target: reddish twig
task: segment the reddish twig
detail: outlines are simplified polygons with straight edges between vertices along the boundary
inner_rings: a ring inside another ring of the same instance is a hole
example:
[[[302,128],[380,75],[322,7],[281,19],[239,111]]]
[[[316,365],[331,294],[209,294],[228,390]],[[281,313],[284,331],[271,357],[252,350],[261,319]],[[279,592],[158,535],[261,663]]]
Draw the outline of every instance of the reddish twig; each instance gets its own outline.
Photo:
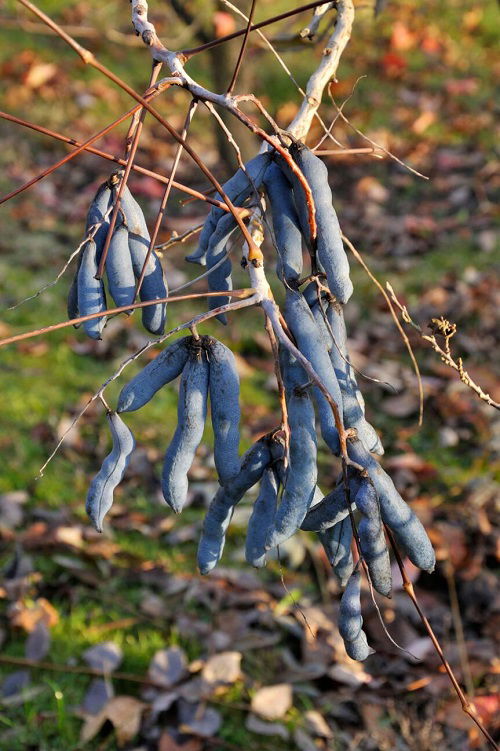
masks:
[[[257,0],[251,0],[251,7],[248,19],[247,28],[246,28],[239,54],[231,80],[227,90],[227,94],[231,94],[233,90],[242,64],[247,45],[256,5]]]

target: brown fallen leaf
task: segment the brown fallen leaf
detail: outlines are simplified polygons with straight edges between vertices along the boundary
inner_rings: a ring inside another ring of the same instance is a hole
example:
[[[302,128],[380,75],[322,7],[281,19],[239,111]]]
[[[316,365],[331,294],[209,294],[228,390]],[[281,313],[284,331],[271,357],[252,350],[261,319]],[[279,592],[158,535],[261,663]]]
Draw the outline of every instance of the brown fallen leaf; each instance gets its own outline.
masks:
[[[117,740],[118,746],[121,746],[134,738],[139,731],[143,712],[147,705],[143,702],[129,696],[118,696],[111,699],[97,715],[87,717],[81,730],[80,741],[85,743],[93,739],[99,732],[106,721],[110,721],[114,728]]]
[[[289,684],[275,684],[277,685],[264,687],[258,690],[251,699],[251,708],[253,712],[268,720],[274,720],[282,718],[292,706],[292,686]]]
[[[177,743],[174,739],[168,732],[163,732],[160,738],[158,746],[158,751],[201,751],[202,747],[202,742],[198,739],[191,739],[181,745]]]
[[[228,685],[236,682],[241,676],[241,662],[242,656],[240,652],[232,651],[234,652],[225,652],[215,655],[208,659],[202,670],[201,675],[204,686],[208,689],[212,690],[221,685]]]
[[[59,620],[59,615],[55,608],[44,598],[38,598],[34,603],[28,606],[21,603],[16,603],[10,614],[11,626],[21,628],[28,632],[33,631],[38,623],[41,621],[49,627],[56,625]]]
[[[177,683],[186,675],[187,669],[187,660],[184,652],[180,647],[173,647],[157,651],[153,657],[149,666],[148,673],[149,678],[155,683],[163,686],[167,688]]]

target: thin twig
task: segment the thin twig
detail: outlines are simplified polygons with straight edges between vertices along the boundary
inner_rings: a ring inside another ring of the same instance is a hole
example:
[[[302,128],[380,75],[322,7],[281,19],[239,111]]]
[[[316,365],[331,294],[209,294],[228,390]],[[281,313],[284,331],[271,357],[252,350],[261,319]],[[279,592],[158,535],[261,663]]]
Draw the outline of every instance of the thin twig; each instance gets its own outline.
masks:
[[[247,26],[239,53],[230,83],[227,90],[227,94],[231,94],[233,90],[242,64],[246,49],[251,28],[257,0],[251,0],[251,6]]]
[[[380,291],[386,301],[392,317],[405,344],[414,368],[417,379],[419,396],[419,416],[418,425],[421,426],[423,422],[423,413],[424,399],[423,386],[419,366],[408,338],[402,326],[389,296],[384,288],[378,280],[373,274],[359,252],[348,238],[342,233],[342,238],[358,261],[362,266],[370,278]]]
[[[386,531],[390,540],[403,581],[403,588],[412,602],[419,616],[424,627],[428,634],[448,676],[453,687],[461,703],[463,711],[470,717],[480,730],[491,745],[496,751],[500,751],[499,747],[490,735],[480,719],[474,706],[463,691],[458,682],[451,667],[446,659],[441,646],[432,628],[419,603],[414,590],[413,585],[406,572],[403,561],[390,530],[386,526]]]

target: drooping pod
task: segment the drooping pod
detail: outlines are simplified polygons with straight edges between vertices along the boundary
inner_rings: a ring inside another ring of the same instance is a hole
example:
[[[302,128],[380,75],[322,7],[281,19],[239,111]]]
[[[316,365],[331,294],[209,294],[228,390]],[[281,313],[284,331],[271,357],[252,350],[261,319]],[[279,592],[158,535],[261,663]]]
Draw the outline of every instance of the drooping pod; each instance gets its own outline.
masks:
[[[232,265],[229,257],[223,259],[227,251],[227,244],[231,236],[237,227],[236,222],[232,214],[221,217],[209,241],[206,257],[206,261],[208,269],[212,269],[208,275],[208,286],[210,291],[228,290],[232,290]],[[211,297],[208,299],[209,309],[213,310],[218,307],[230,303],[230,297],[226,296]],[[227,318],[225,314],[220,314],[216,318],[223,324],[227,324]]]
[[[195,453],[202,439],[206,419],[209,376],[209,370],[206,355],[201,345],[197,347],[194,342],[190,347],[187,361],[183,370],[180,384],[178,406],[178,424],[172,440],[166,452],[162,472],[162,491],[165,500],[176,513],[180,513],[186,501],[188,488],[188,480],[187,475],[194,459]]]
[[[383,455],[384,451],[381,441],[375,429],[365,418],[364,401],[358,386],[353,368],[348,361],[347,336],[342,306],[336,303],[332,303],[326,307],[326,314],[333,336],[332,346],[330,351],[330,355],[342,393],[344,420],[345,426],[355,428],[360,439],[368,450],[379,455]]]
[[[374,650],[368,646],[366,635],[362,629],[363,621],[361,613],[361,602],[360,598],[361,590],[361,576],[359,571],[354,571],[351,575],[341,599],[339,613],[339,631],[344,641],[347,654],[354,660],[362,661],[366,659],[369,655],[374,653]]]
[[[135,295],[135,279],[129,251],[128,240],[128,232],[124,224],[119,224],[114,230],[110,242],[105,264],[109,291],[117,307],[121,307],[133,303]],[[127,313],[132,313],[131,309]]]
[[[104,219],[112,204],[112,192],[107,180],[99,186],[99,187],[87,213],[86,226],[86,233],[94,224],[101,223],[93,238],[97,248],[97,255],[99,261],[106,239],[110,224],[110,214]]]
[[[117,412],[121,413],[137,410],[149,402],[159,389],[179,376],[187,362],[188,352],[188,346],[192,341],[192,337],[188,336],[177,340],[165,349],[129,382],[121,390],[118,401]]]
[[[303,296],[298,292],[287,288],[284,310],[284,316],[301,352],[309,361],[336,404],[342,418],[342,399],[340,390],[327,348],[307,303]],[[340,443],[332,409],[327,399],[316,385],[313,392],[316,403],[323,438],[332,452],[336,454],[340,453]]]
[[[351,547],[352,540],[353,536],[351,518],[347,516],[333,526],[316,533],[322,544],[334,572],[343,587],[345,585],[354,568],[354,564]]]
[[[243,456],[241,460],[239,474],[225,486],[221,486],[212,500],[206,513],[199,542],[197,556],[198,566],[201,574],[207,574],[216,566],[222,554],[225,542],[225,534],[229,525],[235,506],[243,497],[246,492],[260,479],[264,471],[271,461],[271,456],[268,439],[263,438],[253,444]]]
[[[279,256],[277,266],[277,274],[280,279],[288,283],[298,281],[302,275],[303,264],[302,247],[302,237],[298,219],[293,200],[293,196],[288,182],[277,164],[273,163],[269,166],[264,179],[264,186],[268,197],[271,210],[274,235]]]
[[[367,565],[373,587],[382,595],[390,597],[392,588],[392,580],[390,558],[385,537],[376,490],[369,478],[363,478],[355,497],[355,503],[361,515],[358,525],[358,533],[361,552]]]
[[[328,171],[324,162],[302,143],[294,143],[290,148],[290,152],[294,160],[299,167],[310,186],[316,211],[317,236],[316,245],[316,250],[318,258],[325,270],[329,288],[338,301],[346,303],[352,294],[353,287],[349,274],[349,263],[343,246],[340,227],[333,204],[332,194],[328,180]],[[301,191],[303,197],[305,192]]]
[[[348,506],[346,496],[346,490],[342,478],[335,488],[309,510],[301,525],[301,529],[308,531],[322,532],[334,526],[349,515]],[[360,481],[358,474],[350,473],[348,480],[351,506],[354,510],[354,498],[359,487]]]
[[[113,445],[111,453],[106,457],[100,470],[90,485],[86,501],[86,511],[97,531],[102,532],[102,524],[104,517],[111,507],[113,500],[113,492],[122,479],[129,462],[135,443],[133,435],[117,413],[111,411],[107,415],[112,435]]]
[[[140,206],[126,185],[121,198],[121,205],[128,230],[128,245],[134,274],[136,279],[140,278],[150,243],[150,237],[144,215]],[[162,266],[154,248],[150,255],[139,293],[142,302],[163,299],[167,296],[167,288]],[[145,328],[153,334],[160,335],[164,332],[166,317],[166,303],[157,304],[142,308],[142,322]]]
[[[214,460],[220,483],[225,486],[240,470],[239,447],[239,422],[240,418],[239,395],[239,378],[234,355],[223,343],[210,337],[207,341],[206,349],[209,363],[209,387],[212,423],[214,435]]]
[[[245,551],[246,562],[257,568],[264,567],[266,560],[266,539],[274,521],[278,499],[279,483],[276,471],[273,467],[268,467],[264,472],[261,482],[259,494],[254,504],[247,528]]]
[[[368,452],[359,440],[348,440],[348,453],[350,458],[355,461],[366,469],[375,488],[378,497],[382,519],[393,533],[398,544],[415,566],[430,573],[435,569],[435,554],[431,543],[425,529],[416,515],[400,496],[392,481],[375,459]]]
[[[271,152],[264,152],[245,163],[245,172],[241,168],[222,186],[224,191],[235,207],[241,207],[244,203],[261,185],[266,171],[271,161]],[[227,213],[214,205],[208,215],[200,235],[197,249],[191,254],[186,256],[186,260],[202,265],[206,264],[206,256],[210,239],[220,218]],[[215,197],[219,200],[223,200],[217,192]]]
[[[284,542],[298,530],[308,511],[313,499],[317,478],[317,453],[314,409],[307,389],[303,388],[308,379],[302,367],[286,348],[282,347],[280,351],[280,366],[284,380],[290,432],[289,463],[284,481],[284,487],[280,504],[276,513],[274,523],[267,537],[266,548],[271,549]]]
[[[98,268],[97,250],[95,240],[88,240],[83,247],[82,256],[77,278],[78,296],[77,300],[79,315],[84,316],[107,310],[105,293],[103,281],[94,279]],[[106,322],[106,316],[100,316],[84,322],[83,326],[87,335],[94,339],[101,339],[101,334]]]

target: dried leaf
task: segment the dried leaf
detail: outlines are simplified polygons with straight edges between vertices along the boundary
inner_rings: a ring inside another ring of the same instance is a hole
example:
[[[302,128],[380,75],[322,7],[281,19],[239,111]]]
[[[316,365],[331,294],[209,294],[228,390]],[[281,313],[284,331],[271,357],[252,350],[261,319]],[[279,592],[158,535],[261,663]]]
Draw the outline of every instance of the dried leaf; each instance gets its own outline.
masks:
[[[113,691],[111,683],[105,679],[96,678],[92,680],[83,700],[81,709],[85,714],[96,715],[100,713],[103,708],[113,696]]]
[[[181,745],[177,743],[174,739],[168,732],[164,732],[160,738],[158,746],[158,751],[201,751],[202,747],[202,742],[198,739],[191,739]]]
[[[90,667],[103,673],[109,673],[116,669],[122,661],[123,657],[123,653],[121,647],[112,641],[105,641],[87,649],[82,655],[84,660]]]
[[[241,676],[241,652],[225,652],[215,655],[208,660],[203,668],[201,675],[203,682],[206,686],[212,689],[220,685],[227,685],[236,682]]]
[[[82,728],[80,738],[82,743],[88,742],[95,737],[107,720],[111,722],[115,730],[118,746],[123,745],[134,738],[137,734],[140,728],[142,714],[147,705],[143,702],[128,696],[118,696],[110,700],[105,706],[100,713],[94,716],[88,716]]]
[[[178,706],[179,730],[184,733],[190,733],[197,736],[209,738],[215,736],[221,725],[222,721],[220,713],[214,709],[198,703],[191,703],[181,699]]]
[[[22,628],[28,632],[33,631],[37,624],[41,621],[45,623],[49,628],[58,623],[59,617],[58,613],[54,607],[44,598],[38,598],[32,605],[26,606],[18,604],[11,617],[11,626]]]
[[[10,697],[20,693],[28,684],[30,680],[30,672],[27,670],[20,670],[9,674],[1,684],[0,693],[2,697]]]
[[[321,713],[315,710],[310,710],[305,713],[305,718],[307,729],[315,736],[326,738],[331,738],[333,734],[325,719]]]
[[[40,620],[36,625],[32,632],[30,633],[25,645],[25,655],[27,659],[32,660],[39,661],[43,659],[49,651],[51,640],[49,629],[44,621]]]
[[[264,687],[257,691],[252,698],[251,706],[252,711],[264,718],[270,720],[274,720],[283,717],[292,705],[292,686],[289,684],[277,684],[273,686]]]
[[[274,722],[274,723],[266,722],[260,719],[255,715],[249,714],[244,725],[249,731],[260,735],[271,736],[279,736],[285,740],[289,739],[289,733],[287,729],[283,724]]]
[[[187,661],[184,651],[180,648],[176,646],[157,651],[151,661],[148,671],[148,676],[153,682],[166,687],[172,686],[181,680],[186,674]]]
[[[318,747],[312,738],[303,730],[299,728],[294,729],[293,737],[296,745],[300,751],[318,751]]]

